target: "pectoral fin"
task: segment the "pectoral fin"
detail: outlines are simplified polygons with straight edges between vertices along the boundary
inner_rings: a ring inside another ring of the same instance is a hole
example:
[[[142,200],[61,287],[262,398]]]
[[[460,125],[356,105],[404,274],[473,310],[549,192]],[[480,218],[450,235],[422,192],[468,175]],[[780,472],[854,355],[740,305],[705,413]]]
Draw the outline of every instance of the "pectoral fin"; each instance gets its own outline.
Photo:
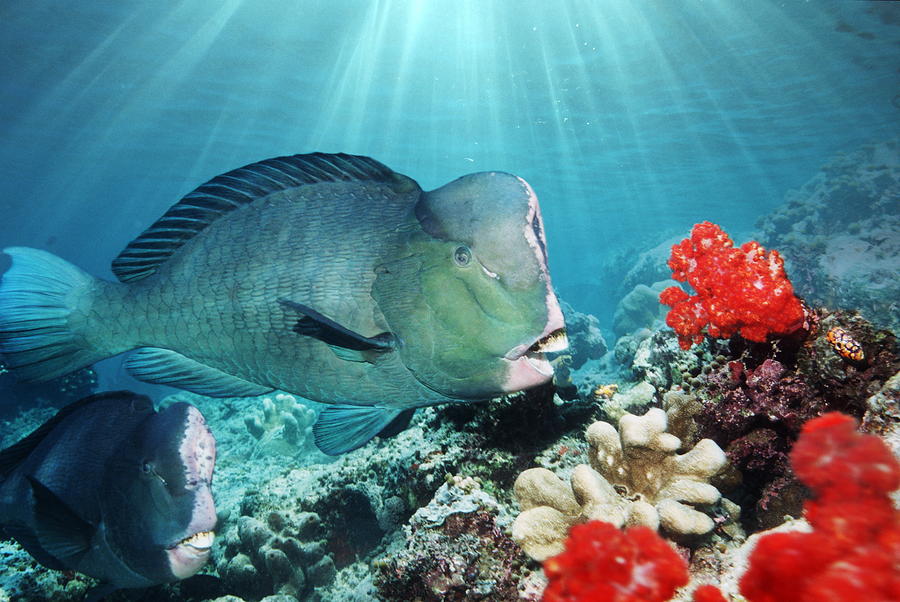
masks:
[[[395,345],[395,336],[388,332],[381,333],[373,337],[366,337],[347,328],[309,307],[286,299],[278,299],[279,304],[300,316],[293,328],[294,332],[317,339],[327,344],[335,354],[342,359],[349,361],[374,363],[375,357],[379,354],[391,351]]]
[[[53,556],[43,548],[37,536],[32,529],[22,525],[5,525],[2,532],[5,537],[9,537],[14,539],[39,563],[45,567],[55,570],[66,570],[70,568],[64,564],[57,558]]]
[[[49,489],[33,477],[27,476],[34,499],[34,510],[37,540],[39,544],[52,558],[57,559],[68,568],[74,568],[83,555],[89,550],[95,527],[81,518]]]
[[[394,410],[369,406],[336,405],[328,407],[322,411],[313,427],[313,432],[316,445],[323,452],[329,455],[338,455],[359,448],[376,436],[392,436],[405,429],[415,410]]]

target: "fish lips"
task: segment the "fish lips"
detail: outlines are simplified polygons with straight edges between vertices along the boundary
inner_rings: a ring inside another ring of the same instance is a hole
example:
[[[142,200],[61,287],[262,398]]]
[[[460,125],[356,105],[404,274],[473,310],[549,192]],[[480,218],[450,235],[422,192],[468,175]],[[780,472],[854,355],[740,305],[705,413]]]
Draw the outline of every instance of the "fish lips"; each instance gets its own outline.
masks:
[[[541,336],[532,342],[519,345],[512,349],[503,358],[508,364],[508,371],[503,387],[505,392],[514,392],[542,384],[552,379],[554,372],[552,366],[544,354],[548,352],[556,352],[564,350],[568,347],[568,339],[563,323],[552,321],[545,329]]]
[[[198,532],[166,549],[166,553],[172,573],[176,579],[184,579],[197,573],[208,560],[215,537],[215,533],[211,530]]]

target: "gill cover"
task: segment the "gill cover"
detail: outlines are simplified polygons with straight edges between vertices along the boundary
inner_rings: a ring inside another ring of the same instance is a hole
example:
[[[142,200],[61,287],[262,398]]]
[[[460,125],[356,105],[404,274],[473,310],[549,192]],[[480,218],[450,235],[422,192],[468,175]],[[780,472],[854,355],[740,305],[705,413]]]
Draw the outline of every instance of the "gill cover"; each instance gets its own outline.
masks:
[[[531,345],[545,334],[549,324],[557,320],[561,328],[561,311],[550,284],[542,224],[536,197],[525,181],[507,173],[486,172],[467,175],[431,192],[423,193],[415,207],[415,222],[402,231],[398,258],[378,266],[373,295],[390,328],[400,342],[398,349],[403,362],[423,385],[453,398],[476,399],[491,397],[507,390],[511,361],[505,358],[514,348]]]

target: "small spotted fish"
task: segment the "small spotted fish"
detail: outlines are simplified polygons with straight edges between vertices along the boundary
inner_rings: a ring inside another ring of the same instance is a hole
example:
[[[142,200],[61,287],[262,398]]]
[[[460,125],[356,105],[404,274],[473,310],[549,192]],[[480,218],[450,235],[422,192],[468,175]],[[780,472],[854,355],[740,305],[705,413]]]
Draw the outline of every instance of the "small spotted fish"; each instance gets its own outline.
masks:
[[[855,362],[862,362],[865,358],[864,352],[861,345],[845,330],[839,327],[833,327],[826,333],[826,338],[837,353],[842,357],[847,360]]]

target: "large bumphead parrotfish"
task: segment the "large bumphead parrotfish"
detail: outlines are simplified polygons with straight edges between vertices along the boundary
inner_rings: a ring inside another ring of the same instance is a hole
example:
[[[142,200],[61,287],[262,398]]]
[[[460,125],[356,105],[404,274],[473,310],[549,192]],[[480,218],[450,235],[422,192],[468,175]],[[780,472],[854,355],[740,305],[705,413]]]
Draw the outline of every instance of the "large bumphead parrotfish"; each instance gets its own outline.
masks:
[[[46,379],[135,348],[126,366],[137,379],[172,385],[210,396],[254,396],[278,389],[332,405],[321,413],[313,432],[320,449],[333,455],[359,447],[379,433],[401,428],[417,407],[447,402],[481,400],[547,382],[553,369],[542,353],[566,348],[563,317],[550,280],[543,223],[537,197],[524,179],[502,172],[473,173],[426,193],[416,182],[365,156],[315,154],[269,159],[222,174],[187,195],[125,249],[112,265],[120,283],[101,281],[47,252],[18,247],[4,249],[14,262],[0,284],[0,353],[21,379]]]
[[[67,406],[29,436],[0,453],[0,530],[18,541],[29,554],[46,567],[58,570],[74,570],[102,580],[101,593],[120,588],[144,587],[187,578],[197,572],[209,557],[217,517],[210,488],[216,453],[215,441],[198,409],[188,403],[176,403],[157,413],[149,398],[125,391],[93,395]]]

